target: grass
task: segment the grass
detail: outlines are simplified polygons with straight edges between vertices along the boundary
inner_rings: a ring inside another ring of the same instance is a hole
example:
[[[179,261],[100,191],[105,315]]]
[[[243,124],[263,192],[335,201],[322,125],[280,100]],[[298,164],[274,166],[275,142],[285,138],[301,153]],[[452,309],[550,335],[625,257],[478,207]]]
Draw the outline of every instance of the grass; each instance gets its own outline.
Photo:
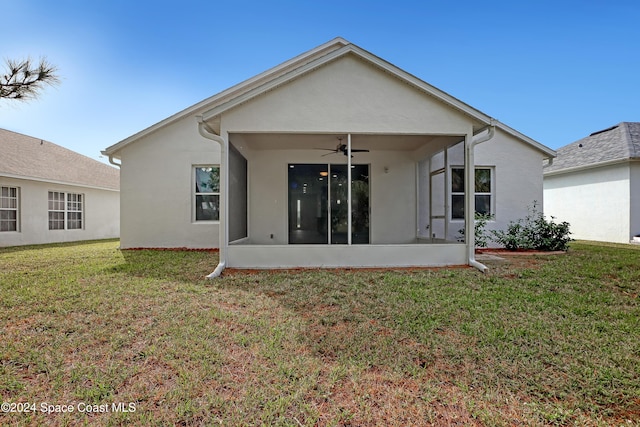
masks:
[[[70,244],[0,249],[0,327],[0,392],[5,402],[37,404],[33,413],[0,413],[1,425],[261,425],[292,426],[401,425],[473,425],[482,426],[537,425],[640,426],[640,248],[627,245],[597,245],[575,242],[567,254],[550,256],[515,256],[491,262],[488,276],[471,269],[242,272],[228,271],[216,282],[202,279],[218,262],[215,252],[119,251],[117,240]],[[75,412],[45,414],[42,405],[71,405]],[[116,412],[112,404],[131,409],[135,412]]]

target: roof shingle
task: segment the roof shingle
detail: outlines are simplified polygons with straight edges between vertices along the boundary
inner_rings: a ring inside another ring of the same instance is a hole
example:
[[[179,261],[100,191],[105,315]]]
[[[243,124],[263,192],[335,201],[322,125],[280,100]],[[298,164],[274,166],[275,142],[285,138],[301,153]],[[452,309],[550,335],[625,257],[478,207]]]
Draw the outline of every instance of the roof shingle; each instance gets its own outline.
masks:
[[[3,129],[0,129],[0,176],[5,175],[59,182],[108,189],[119,190],[120,185],[119,170],[73,151],[47,141]]]
[[[557,150],[557,156],[551,165],[545,166],[544,172],[549,173],[569,169],[593,166],[604,163],[640,158],[640,122],[622,122],[613,127],[593,133],[587,137],[565,146]]]

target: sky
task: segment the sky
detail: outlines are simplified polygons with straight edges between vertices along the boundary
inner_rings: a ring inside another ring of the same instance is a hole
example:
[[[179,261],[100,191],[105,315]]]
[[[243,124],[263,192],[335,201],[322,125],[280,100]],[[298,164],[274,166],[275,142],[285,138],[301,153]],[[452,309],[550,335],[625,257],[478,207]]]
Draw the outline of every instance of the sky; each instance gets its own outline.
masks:
[[[0,29],[0,59],[45,58],[59,69],[60,85],[46,88],[37,99],[26,102],[0,100],[0,128],[47,140],[106,163],[100,151],[204,99],[339,36],[351,42],[543,144],[555,149],[623,121],[640,121],[640,3],[636,0],[457,0],[336,1],[160,0],[0,0],[3,17]]]

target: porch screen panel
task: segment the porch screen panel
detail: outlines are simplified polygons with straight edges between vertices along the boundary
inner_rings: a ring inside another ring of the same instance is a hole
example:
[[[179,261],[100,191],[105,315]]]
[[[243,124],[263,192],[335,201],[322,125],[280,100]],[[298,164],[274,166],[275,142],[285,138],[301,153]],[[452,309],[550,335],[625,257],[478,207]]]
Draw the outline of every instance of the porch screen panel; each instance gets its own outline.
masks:
[[[430,197],[429,193],[430,171],[430,163],[428,159],[424,159],[418,163],[418,224],[417,236],[423,238],[430,238]]]
[[[328,211],[327,207],[328,193],[328,165],[308,164],[290,164],[288,168],[289,230],[289,244],[328,244]]]
[[[348,208],[347,165],[331,165],[330,172],[331,180],[330,178],[331,202],[331,244],[348,244]]]
[[[229,241],[233,241],[248,237],[247,216],[248,218],[247,207],[247,159],[230,143],[229,158],[229,216],[228,220],[229,228]]]
[[[369,182],[369,165],[352,165],[352,244],[370,244],[370,225],[369,221],[370,211],[369,199],[370,195]]]
[[[343,164],[290,164],[288,173],[289,213],[289,243],[318,244],[348,244],[349,218],[348,189],[348,166]],[[370,240],[369,235],[369,165],[352,165],[351,174],[351,243],[356,244],[368,244]]]
[[[431,220],[430,229],[432,239],[446,239],[446,206],[445,202],[446,192],[445,172],[432,172],[431,177],[430,194]]]
[[[352,244],[369,244],[369,165],[352,165],[351,174],[351,200]],[[347,244],[347,217],[348,213],[347,204],[347,190],[346,185],[347,179],[347,165],[331,165],[331,178],[332,232],[332,243]]]

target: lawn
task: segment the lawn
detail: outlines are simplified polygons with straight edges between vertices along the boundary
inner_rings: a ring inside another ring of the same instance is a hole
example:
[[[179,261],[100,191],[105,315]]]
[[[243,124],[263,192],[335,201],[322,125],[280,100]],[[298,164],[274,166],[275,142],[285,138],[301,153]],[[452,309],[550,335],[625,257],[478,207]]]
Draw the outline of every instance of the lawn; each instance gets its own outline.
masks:
[[[119,251],[117,240],[72,244],[0,249],[0,323],[3,337],[0,346],[0,392],[9,412],[0,413],[1,425],[227,425],[340,426],[471,425],[484,426],[534,425],[640,426],[640,247],[574,243],[567,255],[511,256],[504,260],[487,262],[491,269],[486,276],[471,268],[407,270],[322,270],[262,272],[228,272],[215,281],[202,280],[216,265],[217,253],[177,251]]]

